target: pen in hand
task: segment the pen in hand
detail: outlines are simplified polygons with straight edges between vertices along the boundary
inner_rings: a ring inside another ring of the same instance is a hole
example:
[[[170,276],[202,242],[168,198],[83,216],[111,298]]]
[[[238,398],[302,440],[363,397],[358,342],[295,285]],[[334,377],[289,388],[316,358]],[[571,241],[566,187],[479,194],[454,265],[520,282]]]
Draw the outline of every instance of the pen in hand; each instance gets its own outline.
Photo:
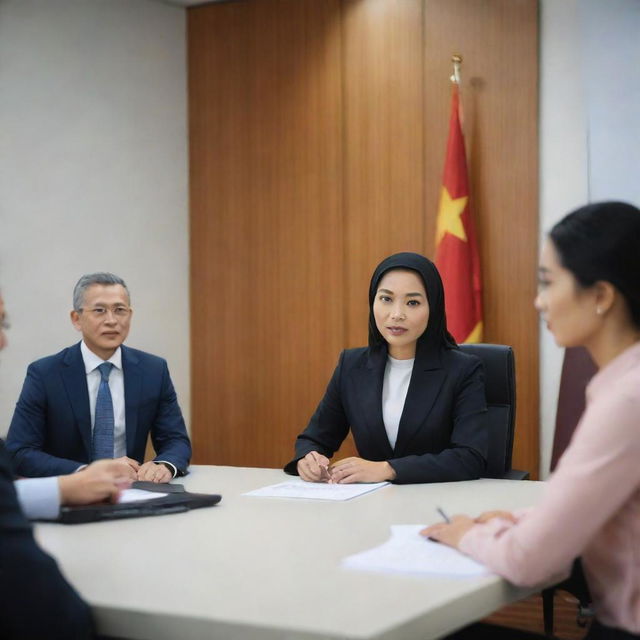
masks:
[[[443,518],[446,523],[450,523],[451,521],[450,519],[443,510],[442,508],[438,507],[436,507],[436,510],[441,517]]]
[[[331,480],[331,473],[328,466],[326,465],[319,465],[321,470],[321,481],[328,482],[328,484]]]
[[[443,518],[443,520],[448,524],[452,523],[450,519],[441,507],[436,507],[436,508],[437,513]],[[425,536],[426,539],[433,542],[439,543],[440,541],[430,536]],[[430,528],[428,526],[428,528],[420,532],[422,534]]]
[[[331,479],[331,474],[329,470],[328,465],[321,464],[319,457],[316,451],[311,452],[312,456],[318,467],[320,471],[320,482],[329,482]]]

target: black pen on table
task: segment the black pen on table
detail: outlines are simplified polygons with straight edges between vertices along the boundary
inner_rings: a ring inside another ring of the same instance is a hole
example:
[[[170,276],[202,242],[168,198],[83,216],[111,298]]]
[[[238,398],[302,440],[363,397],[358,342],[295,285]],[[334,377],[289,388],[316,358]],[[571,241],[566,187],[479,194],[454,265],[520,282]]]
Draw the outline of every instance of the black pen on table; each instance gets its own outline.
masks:
[[[440,516],[444,519],[446,523],[450,523],[451,521],[450,519],[443,510],[442,508],[438,507],[436,507],[436,510]]]

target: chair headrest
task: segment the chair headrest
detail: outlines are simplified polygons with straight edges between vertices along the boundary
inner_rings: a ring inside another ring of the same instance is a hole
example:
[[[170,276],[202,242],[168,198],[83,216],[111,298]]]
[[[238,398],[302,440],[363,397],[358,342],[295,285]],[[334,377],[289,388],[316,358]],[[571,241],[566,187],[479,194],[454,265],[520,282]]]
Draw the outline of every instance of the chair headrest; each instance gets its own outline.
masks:
[[[477,356],[483,361],[485,374],[486,397],[488,405],[515,405],[515,367],[513,349],[507,345],[480,343],[476,344],[460,344],[461,351]]]

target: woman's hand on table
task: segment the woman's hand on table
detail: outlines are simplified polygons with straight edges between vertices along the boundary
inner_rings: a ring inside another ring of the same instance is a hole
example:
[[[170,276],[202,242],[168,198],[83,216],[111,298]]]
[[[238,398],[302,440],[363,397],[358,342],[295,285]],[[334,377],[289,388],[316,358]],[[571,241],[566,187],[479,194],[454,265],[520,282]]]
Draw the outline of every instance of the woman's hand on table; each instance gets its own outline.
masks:
[[[330,477],[330,482],[343,484],[352,483],[373,483],[378,482],[391,481],[395,479],[396,475],[394,470],[388,462],[384,461],[376,462],[367,460],[357,457],[349,457],[332,464],[329,469]]]
[[[496,518],[502,519],[512,523],[517,523],[517,518],[511,512],[503,510],[494,510],[484,512],[474,519],[465,515],[459,515],[452,517],[450,523],[444,522],[429,526],[421,531],[421,535],[455,548],[458,548],[461,538],[476,524],[482,524]]]
[[[461,539],[476,523],[473,519],[465,515],[458,515],[452,517],[449,523],[445,522],[432,525],[420,531],[421,535],[454,548],[458,548]]]
[[[487,522],[492,519],[496,518],[500,518],[512,523],[516,523],[517,521],[516,517],[511,512],[504,510],[493,510],[484,512],[475,518],[475,522],[480,524]]]
[[[327,457],[315,451],[311,451],[297,462],[297,467],[298,475],[304,480],[308,482],[329,482],[330,478],[329,468],[330,462]]]

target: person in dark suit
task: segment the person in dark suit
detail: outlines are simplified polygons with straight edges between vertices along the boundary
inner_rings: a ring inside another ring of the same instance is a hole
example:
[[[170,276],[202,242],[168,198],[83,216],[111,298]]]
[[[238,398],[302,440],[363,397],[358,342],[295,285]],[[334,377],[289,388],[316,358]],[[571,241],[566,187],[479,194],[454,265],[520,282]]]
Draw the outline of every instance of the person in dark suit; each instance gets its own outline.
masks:
[[[120,489],[128,484],[118,474],[118,468],[112,461],[97,461],[79,473],[59,478],[44,478],[20,480],[14,483],[10,459],[0,438],[0,638],[7,640],[82,640],[94,637],[94,626],[89,608],[62,575],[54,560],[37,546],[31,527],[21,509],[21,505],[36,517],[56,517],[60,504],[87,504],[117,497]],[[0,351],[6,346],[4,301],[0,295]],[[15,487],[21,488],[19,500]]]
[[[82,334],[82,342],[30,364],[10,427],[6,445],[13,459],[16,472],[23,476],[47,476],[73,473],[93,460],[104,458],[118,458],[132,479],[163,482],[186,472],[191,455],[191,446],[165,359],[122,345],[129,332],[132,311],[129,292],[123,280],[109,272],[84,275],[74,289],[72,323]],[[147,438],[149,433],[157,455],[154,460],[143,463]]]
[[[56,639],[81,639],[93,637],[93,622],[89,608],[61,574],[54,560],[37,546],[30,525],[20,510],[13,482],[9,458],[0,439],[0,637],[5,639],[25,640],[45,638]]]
[[[379,264],[372,277],[369,290],[369,347],[343,350],[325,394],[307,427],[297,438],[294,459],[285,466],[286,473],[298,474],[306,481],[327,481],[339,483],[391,481],[398,483],[419,483],[478,479],[485,469],[488,443],[486,418],[487,414],[482,363],[478,358],[461,352],[446,327],[443,285],[435,264],[419,254],[405,252],[392,255]],[[360,457],[350,457],[332,464],[329,460],[347,436],[350,428]]]

